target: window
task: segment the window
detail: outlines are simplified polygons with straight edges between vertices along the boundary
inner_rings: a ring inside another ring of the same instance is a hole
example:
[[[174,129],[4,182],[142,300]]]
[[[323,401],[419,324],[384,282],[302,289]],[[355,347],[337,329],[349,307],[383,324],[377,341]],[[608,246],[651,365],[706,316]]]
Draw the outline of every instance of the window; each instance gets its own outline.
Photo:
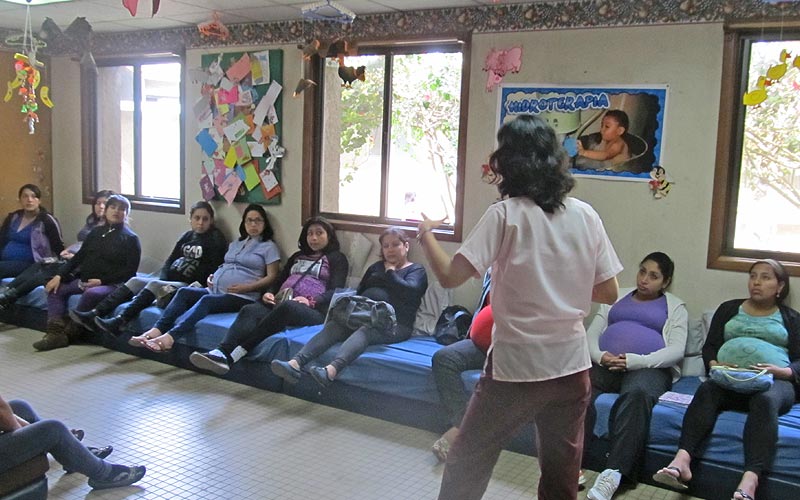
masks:
[[[415,228],[423,212],[431,218],[447,218],[446,225],[439,230],[442,239],[460,240],[462,218],[467,81],[468,45],[465,41],[447,41],[369,46],[359,44],[357,56],[314,59],[309,69],[318,85],[315,93],[306,100],[306,137],[313,137],[304,159],[308,187],[304,195],[304,216],[319,213],[331,219],[339,228],[363,231],[379,231],[391,224]]]
[[[160,57],[118,58],[98,61],[96,70],[87,68],[83,69],[84,85],[84,198],[88,199],[97,189],[111,189],[128,196],[135,208],[183,213],[184,197],[182,102],[182,62],[179,56],[158,56]]]
[[[772,27],[754,26],[727,27],[726,31],[717,154],[708,259],[709,268],[747,270],[754,259],[773,258],[783,261],[794,275],[800,275],[800,58],[800,28]],[[766,95],[760,104],[742,105],[745,93],[758,102]]]

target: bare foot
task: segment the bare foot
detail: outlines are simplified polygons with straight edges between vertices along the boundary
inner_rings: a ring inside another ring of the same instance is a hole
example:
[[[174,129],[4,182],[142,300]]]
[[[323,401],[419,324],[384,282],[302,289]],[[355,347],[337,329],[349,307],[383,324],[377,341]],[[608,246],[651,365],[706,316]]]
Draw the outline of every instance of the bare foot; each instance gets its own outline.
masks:
[[[168,333],[147,341],[144,346],[149,350],[158,353],[165,353],[171,350],[174,344],[174,340],[172,336]]]
[[[684,450],[680,449],[672,461],[669,465],[658,470],[653,476],[653,480],[657,482],[678,490],[683,490],[688,488],[687,483],[692,480],[692,475],[690,467],[691,461],[690,455]]]
[[[755,492],[758,486],[758,475],[750,471],[746,471],[743,475],[741,480],[732,498],[735,500],[754,500]]]
[[[162,333],[159,329],[155,328],[151,328],[151,329],[138,336],[131,337],[128,342],[131,345],[137,347],[144,347],[146,343],[150,340],[154,339],[162,335]]]
[[[328,365],[324,368],[326,368],[327,375],[330,380],[335,380],[336,376],[337,376],[337,372],[336,368],[331,365]]]

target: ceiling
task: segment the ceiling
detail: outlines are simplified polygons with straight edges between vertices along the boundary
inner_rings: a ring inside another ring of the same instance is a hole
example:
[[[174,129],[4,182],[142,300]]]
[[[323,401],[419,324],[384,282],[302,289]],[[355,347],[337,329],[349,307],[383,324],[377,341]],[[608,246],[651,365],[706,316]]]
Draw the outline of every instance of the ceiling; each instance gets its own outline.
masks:
[[[73,0],[69,2],[30,7],[33,30],[37,33],[46,16],[52,18],[63,30],[78,16],[86,17],[95,32],[116,32],[187,27],[211,20],[212,13],[216,10],[221,13],[221,21],[226,24],[296,20],[301,19],[301,7],[315,2],[315,0],[161,0],[159,12],[151,18],[152,0],[139,0],[137,15],[133,18],[120,0]],[[462,7],[475,7],[502,4],[537,3],[503,0],[334,0],[340,5],[360,15],[431,9]],[[23,30],[26,16],[26,6],[0,1],[0,28]]]

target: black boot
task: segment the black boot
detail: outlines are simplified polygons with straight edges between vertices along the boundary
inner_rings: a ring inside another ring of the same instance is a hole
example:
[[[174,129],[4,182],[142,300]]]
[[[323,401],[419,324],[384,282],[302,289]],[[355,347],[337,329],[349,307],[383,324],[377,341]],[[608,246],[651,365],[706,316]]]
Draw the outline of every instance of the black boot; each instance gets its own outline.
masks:
[[[94,319],[97,315],[96,308],[88,311],[79,311],[71,308],[68,312],[70,319],[75,323],[88,330],[93,331],[95,330],[95,326]]]
[[[123,285],[116,289],[94,307],[95,316],[102,317],[106,317],[113,313],[114,311],[119,305],[129,301],[135,295],[127,286]]]
[[[97,327],[115,337],[119,336],[122,328],[128,323],[138,316],[141,311],[152,304],[155,299],[155,295],[148,289],[142,289],[124,308],[118,315],[108,319],[99,316],[94,319],[94,322]]]
[[[110,318],[94,317],[94,323],[101,331],[110,335],[115,338],[121,334],[120,330],[125,326],[126,322],[121,315],[118,315]]]
[[[14,288],[7,288],[0,292],[0,310],[4,310],[14,303],[19,297],[19,292]]]
[[[69,341],[65,331],[65,321],[62,319],[56,319],[54,320],[48,320],[45,335],[41,340],[34,343],[33,346],[37,351],[46,351],[59,348],[66,347],[69,345]]]

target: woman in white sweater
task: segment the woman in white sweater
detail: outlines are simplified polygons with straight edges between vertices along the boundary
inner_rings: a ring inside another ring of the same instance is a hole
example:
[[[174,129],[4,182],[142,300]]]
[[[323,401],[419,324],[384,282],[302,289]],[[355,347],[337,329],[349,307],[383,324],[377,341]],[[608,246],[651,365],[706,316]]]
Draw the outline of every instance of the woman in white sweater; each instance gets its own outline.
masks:
[[[661,394],[671,389],[672,383],[680,377],[680,363],[684,356],[687,334],[688,315],[684,301],[666,291],[672,280],[675,263],[663,252],[655,252],[646,256],[639,265],[635,289],[626,291],[613,306],[602,305],[587,330],[592,367],[590,371],[593,403],[603,393],[620,393],[610,412],[609,432],[610,446],[605,469],[599,476],[587,495],[590,500],[610,500],[622,481],[636,483],[649,430],[652,409]],[[596,414],[592,403],[587,412],[585,435],[587,442],[592,438]]]

